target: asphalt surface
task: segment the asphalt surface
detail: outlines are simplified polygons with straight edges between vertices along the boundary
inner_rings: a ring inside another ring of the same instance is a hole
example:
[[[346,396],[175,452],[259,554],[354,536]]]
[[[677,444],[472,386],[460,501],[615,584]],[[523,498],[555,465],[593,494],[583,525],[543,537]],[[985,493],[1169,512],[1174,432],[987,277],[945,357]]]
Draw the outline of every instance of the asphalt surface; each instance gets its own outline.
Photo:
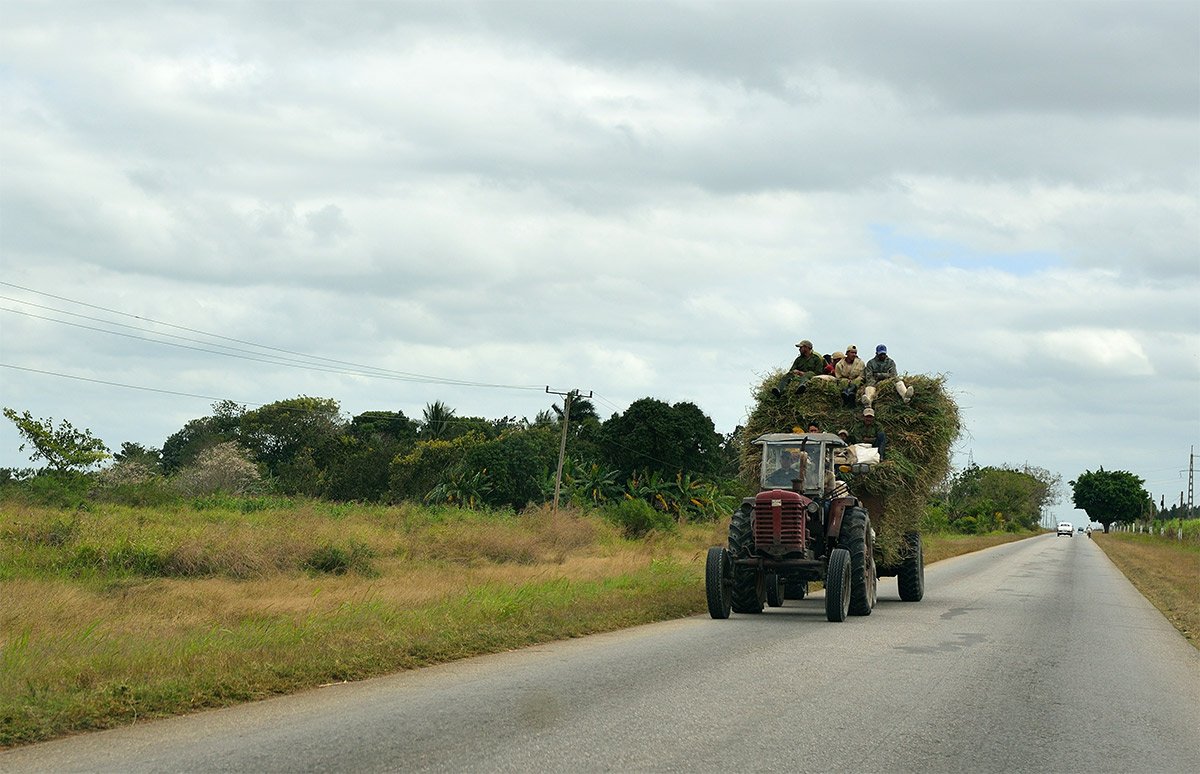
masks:
[[[696,617],[470,660],[233,708],[81,736],[0,753],[0,771],[428,771],[432,772],[619,771],[1127,772],[1195,772],[1200,770],[1200,656],[1085,537],[1044,536],[928,566],[924,601],[900,603],[893,578],[880,582],[880,603],[871,616],[826,623],[820,595],[754,616],[736,615],[722,622]]]

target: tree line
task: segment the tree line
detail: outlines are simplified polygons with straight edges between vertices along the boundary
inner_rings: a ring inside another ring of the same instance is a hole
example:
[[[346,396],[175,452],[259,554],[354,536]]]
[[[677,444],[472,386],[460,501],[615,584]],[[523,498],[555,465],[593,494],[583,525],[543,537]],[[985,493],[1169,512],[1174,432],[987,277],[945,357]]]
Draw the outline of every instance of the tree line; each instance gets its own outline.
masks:
[[[414,500],[463,506],[519,509],[548,500],[553,487],[563,426],[563,408],[555,403],[531,419],[462,416],[440,400],[426,405],[419,419],[397,411],[370,411],[347,417],[334,399],[300,396],[249,409],[228,400],[214,403],[210,414],[190,420],[157,447],[126,441],[113,453],[87,430],[5,408],[5,416],[17,425],[33,462],[45,461],[44,470],[0,470],[0,482],[14,483],[51,478],[134,500],[175,493],[197,495],[216,491],[310,496],[333,500],[384,503]],[[670,403],[646,396],[602,421],[591,402],[577,397],[571,402],[562,485],[566,500],[596,505],[635,498],[676,519],[713,517],[726,511],[737,490],[734,436],[718,434],[711,419],[691,402]]]
[[[43,470],[0,469],[0,485],[18,485],[50,497],[102,496],[136,505],[171,496],[202,496],[216,493],[298,495],[348,502],[387,503],[414,501],[478,508],[522,509],[551,499],[563,424],[563,406],[554,403],[533,418],[461,416],[441,400],[426,404],[419,419],[388,409],[346,416],[335,399],[301,396],[250,409],[230,401],[215,402],[207,415],[190,420],[156,447],[126,441],[113,453],[89,431],[5,408],[4,413],[19,429],[33,462],[45,461]],[[647,396],[602,421],[590,400],[577,397],[571,403],[562,480],[562,499],[587,507],[642,502],[656,514],[675,521],[722,517],[747,490],[738,477],[739,429],[723,435],[693,402],[670,403]],[[1060,501],[1061,478],[1038,466],[970,466],[950,476],[930,497],[925,521],[928,530],[973,533],[1037,530],[1047,509]],[[1091,473],[1081,476],[1082,490],[1072,480],[1077,508],[1088,496]]]

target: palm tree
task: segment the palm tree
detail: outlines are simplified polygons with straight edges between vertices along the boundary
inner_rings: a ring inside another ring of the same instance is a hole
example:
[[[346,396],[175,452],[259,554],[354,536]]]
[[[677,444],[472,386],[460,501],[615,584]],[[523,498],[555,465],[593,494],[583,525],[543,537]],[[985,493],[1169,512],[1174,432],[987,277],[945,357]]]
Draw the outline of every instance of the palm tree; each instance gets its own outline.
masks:
[[[450,427],[455,417],[455,411],[439,400],[427,404],[423,410],[423,420],[420,433],[424,439],[440,439],[447,438],[450,434]]]

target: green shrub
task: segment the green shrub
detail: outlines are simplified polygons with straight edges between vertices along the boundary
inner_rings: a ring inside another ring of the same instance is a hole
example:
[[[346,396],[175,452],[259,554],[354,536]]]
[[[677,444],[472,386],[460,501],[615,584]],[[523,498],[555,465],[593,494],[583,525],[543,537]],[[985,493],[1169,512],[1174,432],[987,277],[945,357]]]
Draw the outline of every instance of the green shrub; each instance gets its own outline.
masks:
[[[166,557],[156,547],[127,541],[118,545],[105,549],[90,545],[79,546],[72,557],[68,560],[68,566],[78,572],[98,571],[107,575],[133,575],[147,577],[160,577],[168,574]]]
[[[602,512],[605,518],[619,526],[627,538],[640,538],[652,531],[673,532],[677,531],[677,525],[671,514],[655,509],[643,499],[625,499],[613,505],[605,507]]]
[[[921,531],[926,534],[936,534],[947,533],[951,531],[951,526],[944,507],[939,505],[935,506],[930,505],[926,507],[924,516],[921,523]]]
[[[325,544],[314,549],[303,562],[303,569],[316,573],[340,575],[353,571],[361,575],[370,576],[376,574],[370,562],[374,555],[370,548],[364,544],[352,540],[345,546]]]
[[[160,507],[173,504],[179,501],[179,495],[162,476],[131,483],[120,483],[100,488],[95,494],[96,500],[133,507]]]
[[[13,480],[4,487],[6,497],[33,505],[65,509],[87,508],[89,490],[92,484],[92,477],[87,474],[73,471],[55,471],[44,469],[38,471],[31,477],[21,480]]]

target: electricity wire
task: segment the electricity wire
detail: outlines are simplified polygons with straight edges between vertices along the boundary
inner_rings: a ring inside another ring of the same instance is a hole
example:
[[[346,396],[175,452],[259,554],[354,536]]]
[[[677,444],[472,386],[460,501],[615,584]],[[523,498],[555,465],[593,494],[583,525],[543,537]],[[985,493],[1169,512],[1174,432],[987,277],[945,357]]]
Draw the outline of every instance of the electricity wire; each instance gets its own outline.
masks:
[[[515,385],[459,379],[388,369],[325,357],[267,345],[166,322],[34,289],[1,280],[0,285],[10,287],[65,302],[187,332],[305,359],[298,361],[262,353],[248,353],[242,349],[144,329],[36,304],[11,297],[0,297],[46,310],[162,336],[167,336],[213,347],[219,347],[247,354],[239,355],[215,350],[183,347],[208,353],[253,360],[270,364],[292,365],[327,372],[414,382],[498,389],[529,390],[542,390],[542,385]],[[114,335],[121,335],[169,346],[183,346],[155,339],[135,336],[6,308],[0,310]],[[347,366],[357,370],[351,371],[306,363],[310,359],[338,366]],[[256,354],[262,358],[251,357]]]

